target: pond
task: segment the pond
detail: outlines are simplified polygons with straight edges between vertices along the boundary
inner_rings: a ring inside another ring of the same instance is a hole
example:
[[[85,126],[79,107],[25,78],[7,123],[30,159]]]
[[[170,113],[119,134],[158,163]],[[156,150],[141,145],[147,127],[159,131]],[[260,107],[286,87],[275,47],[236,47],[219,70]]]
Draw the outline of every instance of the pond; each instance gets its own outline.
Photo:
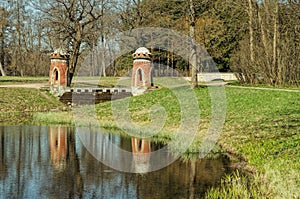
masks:
[[[208,158],[192,160],[177,160],[168,166],[159,170],[145,173],[137,173],[121,172],[113,169],[103,164],[94,157],[84,145],[79,137],[75,128],[67,127],[27,126],[0,126],[0,198],[203,198],[206,190],[212,186],[218,186],[223,175],[230,172],[229,161],[225,156],[221,155],[216,158]],[[134,158],[137,154],[145,154],[163,147],[163,144],[118,135],[108,134],[108,141],[112,142],[116,145],[132,154],[132,163],[135,168],[139,168]],[[99,146],[105,154],[107,145],[105,140]],[[118,151],[104,156],[118,157]],[[102,136],[98,136],[100,140]]]

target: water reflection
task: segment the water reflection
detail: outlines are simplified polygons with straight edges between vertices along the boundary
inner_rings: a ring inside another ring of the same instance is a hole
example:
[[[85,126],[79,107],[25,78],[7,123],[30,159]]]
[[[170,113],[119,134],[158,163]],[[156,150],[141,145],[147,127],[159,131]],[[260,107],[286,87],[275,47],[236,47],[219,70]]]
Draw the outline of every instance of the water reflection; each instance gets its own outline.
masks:
[[[53,127],[49,128],[49,143],[51,158],[51,162],[54,167],[59,170],[63,170],[66,166],[66,159],[68,150],[67,137],[67,128],[57,127]]]
[[[137,174],[138,173],[144,173],[148,171],[149,171],[150,163],[150,162],[151,142],[143,139],[133,138],[131,138],[132,151],[134,168]]]
[[[177,161],[165,168],[158,171],[144,174],[139,174],[123,173],[115,171],[96,160],[82,144],[75,132],[75,128],[59,127],[0,127],[0,198],[201,198],[208,187],[217,185],[221,177],[225,172],[229,172],[228,167],[228,160],[225,158],[196,160],[183,162]],[[98,148],[102,148],[102,153],[105,153],[106,142],[110,141],[132,154],[131,162],[135,170],[146,171],[151,164],[150,152],[163,146],[153,144],[148,141],[135,138],[122,138],[118,136],[98,134],[104,139],[93,140],[94,142],[99,141],[101,143],[94,146],[94,151]],[[120,157],[117,153],[112,155],[116,157]]]
[[[0,157],[0,171],[1,175],[0,176],[0,180],[2,180],[6,178],[7,173],[7,169],[5,161],[5,152],[4,154],[5,148],[5,142],[4,131],[1,127],[0,132],[0,140],[1,138],[0,144],[1,148]]]
[[[76,133],[80,138],[84,145],[87,149],[96,159],[113,168],[116,170],[125,172],[134,173],[144,173],[158,170],[173,162],[175,159],[173,155],[168,151],[168,146],[165,146],[158,144],[151,143],[151,149],[151,153],[148,154],[144,152],[142,153],[138,151],[139,144],[143,144],[143,150],[147,149],[147,143],[150,144],[150,143],[145,140],[141,140],[136,138],[126,138],[115,135],[105,133],[101,133],[102,130],[96,127],[76,127]]]

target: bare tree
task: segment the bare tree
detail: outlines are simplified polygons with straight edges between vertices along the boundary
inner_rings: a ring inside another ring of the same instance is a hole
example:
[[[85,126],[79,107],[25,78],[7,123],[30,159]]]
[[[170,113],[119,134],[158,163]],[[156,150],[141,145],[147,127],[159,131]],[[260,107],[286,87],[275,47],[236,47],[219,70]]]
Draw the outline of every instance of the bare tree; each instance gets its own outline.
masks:
[[[240,42],[240,48],[233,57],[231,61],[232,65],[232,69],[236,72],[243,74],[238,77],[246,83],[255,83],[259,82],[271,85],[296,84],[299,80],[299,48],[300,44],[299,39],[299,33],[296,28],[299,21],[300,13],[298,12],[300,5],[299,1],[281,1],[277,0],[271,1],[266,1],[247,0],[248,23],[249,31],[246,35],[243,41]],[[244,41],[248,39],[248,43]]]
[[[254,18],[253,9],[253,2],[252,0],[248,0],[248,6],[249,24],[249,42],[250,60],[250,67],[254,68],[252,67],[255,65],[254,58],[254,37],[253,22]],[[254,81],[255,78],[253,73],[250,73],[249,76],[250,76],[249,79],[251,83],[254,83],[255,79]],[[254,0],[255,5],[256,4],[256,0]]]
[[[5,42],[5,31],[7,22],[6,15],[7,12],[4,7],[1,7],[0,10],[1,16],[2,16],[0,20],[1,27],[0,32],[1,30],[0,35],[0,43],[1,41],[0,46],[1,44],[0,53],[0,70],[1,74],[0,75],[5,76],[6,76],[6,74],[3,68],[4,64],[4,60],[5,54],[4,50]]]
[[[97,26],[98,21],[102,18],[101,7],[101,2],[94,0],[41,0],[39,7],[40,10],[45,13],[46,17],[46,23],[51,29],[52,36],[56,36],[61,43],[62,43],[60,47],[67,48],[71,55],[69,67],[68,72],[68,78],[67,85],[70,86],[74,74],[77,66],[83,45],[86,42],[92,37],[94,26]]]
[[[194,88],[198,86],[197,71],[198,73],[197,68],[199,63],[198,58],[199,55],[198,54],[197,49],[195,44],[191,44],[194,46],[192,46],[191,59],[192,64],[191,71],[191,79],[192,83],[191,87]],[[195,9],[194,0],[189,0],[190,16],[189,18],[190,20],[190,37],[194,40],[196,39],[195,26],[196,22],[196,18]]]
[[[0,68],[1,76],[6,76],[6,74],[4,70],[1,62],[0,63]]]

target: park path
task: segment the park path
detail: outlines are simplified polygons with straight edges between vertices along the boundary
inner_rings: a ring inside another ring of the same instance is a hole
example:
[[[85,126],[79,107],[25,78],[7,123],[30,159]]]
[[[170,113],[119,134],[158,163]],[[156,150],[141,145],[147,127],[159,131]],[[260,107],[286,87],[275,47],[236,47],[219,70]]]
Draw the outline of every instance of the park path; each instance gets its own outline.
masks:
[[[300,90],[295,90],[279,88],[269,88],[255,87],[241,86],[229,85],[217,83],[208,84],[211,86],[224,86],[236,88],[247,89],[265,90],[281,91],[288,92],[295,92],[300,93]],[[45,87],[49,86],[48,85],[47,83],[27,83],[29,84],[23,83],[25,84],[14,84],[0,85],[0,88],[32,88],[39,89]]]
[[[264,90],[278,91],[289,92],[293,92],[300,93],[300,90],[292,90],[288,89],[274,88],[269,88],[255,87],[241,86],[227,85],[227,87],[239,88],[244,89],[249,89]]]
[[[27,83],[29,84],[24,83],[22,84],[14,84],[0,85],[0,88],[32,88],[39,89],[43,87],[46,87],[47,86],[47,82],[46,84],[44,83]]]

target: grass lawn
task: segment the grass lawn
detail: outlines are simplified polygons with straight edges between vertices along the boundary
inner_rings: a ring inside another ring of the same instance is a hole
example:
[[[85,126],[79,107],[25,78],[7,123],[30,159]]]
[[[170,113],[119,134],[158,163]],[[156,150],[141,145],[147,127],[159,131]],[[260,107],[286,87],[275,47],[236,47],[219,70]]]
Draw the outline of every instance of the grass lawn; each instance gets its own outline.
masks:
[[[228,82],[229,84],[230,85],[236,86],[253,87],[263,88],[280,89],[297,90],[300,90],[300,82],[298,82],[298,85],[292,85],[294,86],[288,85],[282,85],[278,86],[262,84],[242,84],[237,81],[232,81]]]
[[[243,156],[247,161],[248,165],[252,166],[257,170],[254,182],[260,186],[260,190],[264,196],[280,198],[299,198],[300,182],[300,115],[300,93],[290,93],[282,91],[273,91],[232,88],[226,88],[227,96],[227,114],[226,121],[223,132],[220,138],[219,143],[227,150]],[[226,183],[227,187],[233,186],[236,181],[230,181]],[[257,190],[249,190],[255,196]],[[224,198],[232,196],[226,195],[229,191],[225,193]],[[242,190],[241,186],[237,186],[236,189]],[[220,194],[221,189],[216,192]]]
[[[237,193],[233,191],[231,196],[230,194],[233,188],[230,189],[231,183],[238,177],[240,184],[233,187],[237,190],[242,191],[239,196],[251,195],[258,198],[263,197],[273,197],[288,198],[299,197],[300,181],[300,112],[300,93],[290,93],[282,91],[273,91],[233,88],[226,88],[227,102],[227,112],[226,121],[221,135],[219,139],[219,144],[226,150],[244,158],[248,165],[247,169],[253,171],[257,175],[252,181],[252,185],[248,187],[249,182],[245,180],[239,175],[233,175],[227,183],[225,187],[230,188],[225,193],[222,198],[235,197]],[[179,106],[175,96],[168,89],[164,89],[141,96],[135,97],[130,100],[129,110],[133,121],[143,124],[150,122],[150,117],[147,111],[152,105],[159,103],[166,108],[167,118],[163,132],[171,132],[178,127],[181,118]],[[199,132],[206,131],[210,120],[210,106],[209,93],[207,88],[199,88],[195,90],[198,97],[201,114],[201,120]],[[113,119],[111,111],[111,103],[104,103],[96,106],[97,116],[100,121],[109,121],[113,123]],[[218,197],[222,197],[221,190],[213,190],[217,192]],[[161,136],[167,136],[162,132]],[[240,187],[244,186],[244,190]]]
[[[24,77],[16,76],[1,76],[0,79],[0,85],[16,84],[31,83],[47,83],[49,77],[42,76],[40,77],[36,77],[28,76]]]
[[[259,198],[299,198],[300,182],[300,97],[300,93],[280,91],[247,89],[226,87],[226,100],[227,108],[226,119],[223,131],[218,141],[221,147],[230,153],[239,157],[248,164],[243,168],[253,174],[249,178],[240,173],[235,173],[224,178],[221,187],[210,190],[206,197],[211,198]],[[141,125],[151,124],[151,116],[148,111],[152,105],[159,105],[165,108],[166,119],[164,127],[156,137],[166,140],[171,139],[181,120],[181,112],[179,103],[175,95],[169,89],[164,88],[139,96],[129,98],[129,118]],[[40,111],[49,110],[60,105],[50,102],[41,95],[40,91],[32,89],[24,90],[0,89],[0,95],[1,115],[6,112],[22,113],[28,111]],[[209,126],[211,114],[211,103],[208,88],[197,88],[195,91],[201,113],[201,120],[195,142],[189,150],[193,152],[201,142],[197,142]],[[93,107],[84,107],[88,114],[94,114],[103,127],[116,127],[112,111],[112,102],[106,102],[95,106],[95,113]],[[52,112],[34,114],[36,124],[67,124],[74,125],[72,118],[72,112]],[[160,112],[160,108],[154,107]],[[13,99],[16,103],[11,103]]]
[[[281,91],[275,91],[246,89],[226,87],[226,94],[227,110],[226,121],[221,135],[218,142],[227,151],[241,157],[247,164],[245,169],[253,173],[253,178],[247,180],[240,174],[233,174],[222,181],[223,186],[219,189],[215,189],[208,193],[208,197],[224,198],[233,197],[242,197],[251,195],[255,198],[267,197],[268,198],[295,198],[299,197],[300,182],[300,119],[300,93],[296,93]],[[156,91],[140,96],[130,98],[129,109],[130,115],[133,121],[142,125],[145,125],[151,122],[150,116],[148,110],[152,105],[159,104],[165,108],[167,117],[164,128],[157,136],[166,139],[170,139],[174,130],[178,128],[181,117],[179,105],[175,96],[167,89],[161,89]],[[207,88],[197,88],[195,91],[197,95],[201,112],[201,121],[199,127],[199,134],[208,129],[211,114],[209,93]],[[115,124],[111,109],[111,102],[96,105],[96,117],[104,127],[114,127]]]
[[[40,112],[47,112],[55,110],[63,109],[64,105],[56,99],[48,94],[47,92],[40,91],[36,89],[26,88],[0,88],[0,125],[22,125],[27,124],[32,122],[31,120],[33,113]]]

